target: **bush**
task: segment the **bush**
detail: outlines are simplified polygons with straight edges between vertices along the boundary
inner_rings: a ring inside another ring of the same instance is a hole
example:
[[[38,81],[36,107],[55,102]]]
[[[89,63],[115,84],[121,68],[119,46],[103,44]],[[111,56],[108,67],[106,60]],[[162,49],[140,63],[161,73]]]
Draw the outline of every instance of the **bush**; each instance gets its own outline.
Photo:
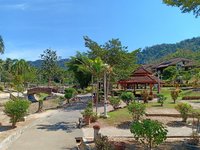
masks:
[[[98,138],[95,140],[95,149],[98,150],[114,150],[114,149],[110,143],[107,136],[103,136]]]
[[[175,107],[176,110],[179,111],[183,120],[183,122],[186,122],[189,114],[192,110],[192,106],[190,104],[186,103],[178,103]]]
[[[176,102],[176,101],[179,95],[179,91],[175,90],[171,91],[171,96],[174,102],[175,104]]]
[[[3,86],[0,86],[0,91],[3,91],[4,90]]]
[[[162,94],[157,94],[158,99],[158,103],[162,104],[160,105],[163,106],[164,102],[167,98],[168,97],[166,97]]]
[[[135,139],[141,143],[144,144],[146,144],[149,149],[152,149],[152,147],[156,146],[162,143],[166,140],[167,132],[168,132],[165,126],[161,123],[156,120],[144,119],[146,120],[138,121],[133,122],[130,129],[131,133],[133,133]]]
[[[91,122],[95,122],[99,119],[98,118],[97,114],[93,113],[91,117]]]
[[[70,99],[75,96],[76,93],[77,95],[77,91],[73,88],[69,88],[65,89],[65,97],[68,101],[69,104],[69,99]]]
[[[92,102],[88,102],[87,106],[82,113],[83,116],[87,116],[91,117],[93,114]]]
[[[145,111],[146,107],[143,103],[133,102],[127,107],[128,109],[128,110],[132,115],[134,121],[137,120],[135,121],[139,120],[141,119],[139,118],[145,114]]]
[[[131,92],[124,92],[121,94],[121,99],[128,105],[133,99],[134,101],[134,97],[135,98],[133,93]]]
[[[144,102],[145,103],[149,102],[148,101],[149,94],[147,90],[143,90],[141,93],[142,98]]]
[[[10,118],[10,122],[12,123],[12,127],[15,127],[16,123],[20,121],[27,113],[30,103],[29,101],[25,100],[18,99],[14,101],[11,100],[5,103],[4,108],[4,110],[5,114],[9,116]]]
[[[114,109],[117,109],[121,103],[121,100],[119,98],[111,97],[110,96],[110,100],[109,98],[110,103]]]

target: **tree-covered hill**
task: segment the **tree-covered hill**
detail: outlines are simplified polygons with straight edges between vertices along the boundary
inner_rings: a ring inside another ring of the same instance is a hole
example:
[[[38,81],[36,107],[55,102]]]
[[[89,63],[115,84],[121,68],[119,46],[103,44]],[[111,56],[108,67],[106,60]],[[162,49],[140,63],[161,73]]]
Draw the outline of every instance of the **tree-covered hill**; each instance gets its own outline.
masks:
[[[29,65],[30,64],[35,67],[38,68],[40,68],[42,64],[42,60],[37,60],[35,61],[29,61]],[[67,64],[65,63],[69,61],[69,59],[61,59],[58,61],[58,65],[63,68],[66,68],[65,64]]]
[[[175,44],[164,44],[156,45],[149,47],[147,47],[141,50],[138,54],[138,63],[140,64],[144,64],[154,62],[157,60],[161,59],[166,56],[176,52],[176,51],[181,49],[182,50],[189,50],[195,52],[200,51],[200,37],[195,37],[197,38],[187,39],[182,41]],[[183,52],[184,54],[184,51]]]

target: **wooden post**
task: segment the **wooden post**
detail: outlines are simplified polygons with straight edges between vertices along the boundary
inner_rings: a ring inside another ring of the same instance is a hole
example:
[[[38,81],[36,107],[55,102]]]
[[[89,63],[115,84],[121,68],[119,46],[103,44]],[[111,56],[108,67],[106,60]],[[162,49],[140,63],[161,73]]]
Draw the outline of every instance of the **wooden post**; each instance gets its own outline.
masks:
[[[152,88],[153,88],[153,84],[150,84],[150,93],[148,94],[153,95]]]

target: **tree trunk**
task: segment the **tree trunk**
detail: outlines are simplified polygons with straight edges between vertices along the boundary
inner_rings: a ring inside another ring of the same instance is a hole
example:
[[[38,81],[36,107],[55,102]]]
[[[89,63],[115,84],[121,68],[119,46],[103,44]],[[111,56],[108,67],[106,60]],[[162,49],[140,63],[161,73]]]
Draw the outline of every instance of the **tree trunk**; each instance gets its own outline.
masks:
[[[38,112],[41,112],[43,108],[43,100],[39,100]]]
[[[48,81],[48,87],[50,87],[51,83],[51,78],[49,76]]]
[[[96,96],[96,115],[97,113],[98,106],[99,94],[99,79],[97,77],[97,83]]]
[[[106,71],[104,74],[104,81],[103,79],[104,83],[104,117],[107,118],[107,90],[106,83],[107,85],[106,80]]]
[[[15,128],[16,126],[16,120],[15,116],[12,116],[12,128]]]
[[[91,78],[92,84],[92,95],[91,93],[92,97],[92,109],[93,111],[94,99],[94,79],[92,74]]]

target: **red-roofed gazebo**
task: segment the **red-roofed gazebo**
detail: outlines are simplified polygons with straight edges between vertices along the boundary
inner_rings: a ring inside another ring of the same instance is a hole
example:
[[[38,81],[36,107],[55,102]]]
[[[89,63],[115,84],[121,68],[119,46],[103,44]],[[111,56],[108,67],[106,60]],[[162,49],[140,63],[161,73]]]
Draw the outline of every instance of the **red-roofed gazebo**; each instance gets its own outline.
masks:
[[[140,67],[135,71],[133,72],[130,78],[126,80],[122,80],[118,81],[118,85],[119,83],[122,87],[126,88],[131,86],[132,88],[133,86],[134,92],[135,94],[135,90],[139,83],[140,84],[144,84],[146,88],[146,85],[149,85],[150,89],[150,95],[153,95],[152,89],[154,84],[158,84],[158,94],[160,91],[160,84],[164,83],[161,80],[155,76],[149,71],[142,67]]]

